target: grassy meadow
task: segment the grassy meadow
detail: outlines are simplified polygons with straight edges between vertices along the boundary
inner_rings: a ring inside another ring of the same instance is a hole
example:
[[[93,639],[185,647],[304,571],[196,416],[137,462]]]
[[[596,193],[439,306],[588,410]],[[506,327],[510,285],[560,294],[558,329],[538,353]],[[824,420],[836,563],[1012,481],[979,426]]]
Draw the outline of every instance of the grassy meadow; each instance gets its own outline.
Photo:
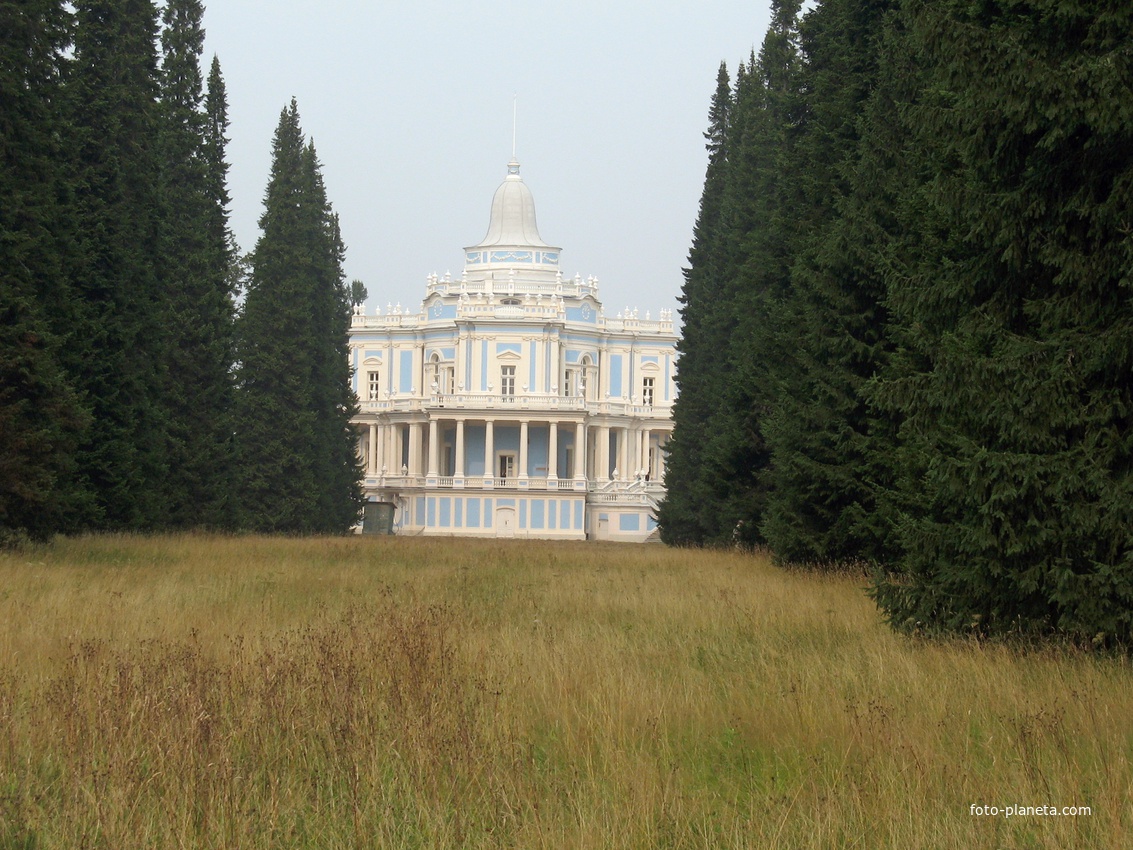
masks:
[[[140,538],[105,536],[0,554],[0,848],[741,848],[1112,848],[1133,846],[1133,672],[1128,661],[1057,648],[1025,652],[1002,645],[911,640],[888,632],[856,577],[783,572],[760,556],[648,546],[390,538],[279,539],[195,536]],[[974,816],[971,805],[1090,806],[1083,816]]]

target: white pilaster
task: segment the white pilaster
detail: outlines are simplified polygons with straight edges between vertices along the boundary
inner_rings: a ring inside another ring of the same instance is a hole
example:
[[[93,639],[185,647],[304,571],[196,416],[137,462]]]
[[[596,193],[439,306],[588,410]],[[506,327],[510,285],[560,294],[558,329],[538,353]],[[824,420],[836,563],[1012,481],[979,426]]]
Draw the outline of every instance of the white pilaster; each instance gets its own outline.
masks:
[[[558,478],[558,445],[557,422],[552,420],[549,424],[548,449],[548,480],[553,486]]]
[[[439,452],[438,421],[434,418],[430,418],[429,423],[428,469],[427,476],[430,478],[436,478],[438,474],[438,458]]]
[[[520,424],[519,453],[519,472],[518,477],[520,482],[520,487],[525,486],[525,483],[528,478],[528,443],[529,425],[528,420],[524,419]]]
[[[494,470],[494,421],[490,419],[485,422],[485,431],[484,484],[486,488],[491,488],[493,480]]]
[[[456,423],[456,438],[455,457],[454,484],[457,486],[463,486],[465,471],[465,423],[463,419],[458,419]]]

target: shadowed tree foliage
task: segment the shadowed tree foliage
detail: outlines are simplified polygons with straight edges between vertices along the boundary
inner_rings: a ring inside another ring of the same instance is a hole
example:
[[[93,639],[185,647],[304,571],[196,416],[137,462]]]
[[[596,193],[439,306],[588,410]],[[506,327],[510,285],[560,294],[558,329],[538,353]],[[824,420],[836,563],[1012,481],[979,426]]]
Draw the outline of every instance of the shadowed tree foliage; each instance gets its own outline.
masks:
[[[66,247],[60,141],[62,118],[59,108],[63,54],[70,41],[70,17],[56,0],[29,2],[0,2],[0,199],[0,371],[0,543],[25,536],[41,539],[69,525],[89,508],[75,476],[74,447],[90,420],[59,361],[59,340],[52,313],[69,299],[62,272]]]
[[[232,522],[234,454],[233,443],[233,340],[232,241],[227,225],[224,151],[227,120],[224,90],[217,60],[213,61],[207,107],[203,93],[200,60],[204,36],[201,24],[203,9],[198,0],[169,0],[163,11],[161,86],[162,194],[165,236],[161,258],[162,286],[169,323],[166,398],[169,427],[167,524],[174,527],[222,527]]]
[[[1049,0],[1028,3],[908,2],[900,49],[925,69],[922,86],[899,103],[910,151],[897,235],[877,260],[887,273],[889,304],[900,332],[902,353],[877,387],[877,398],[902,420],[905,465],[902,576],[878,583],[875,596],[898,626],[982,631],[1057,630],[1103,642],[1133,639],[1133,309],[1130,274],[1133,264],[1133,100],[1133,7],[1124,2],[1077,3]]]
[[[71,286],[67,304],[60,305],[61,321],[67,328],[66,344],[61,347],[61,360],[91,409],[94,419],[77,446],[79,477],[89,483],[99,511],[87,524],[106,529],[152,529],[164,525],[168,475],[168,426],[163,402],[169,324],[158,267],[163,248],[156,12],[149,0],[87,0],[74,4],[78,23],[65,87],[67,175],[70,212],[76,225],[73,252],[65,272]]]
[[[350,299],[341,265],[344,251],[337,221],[328,202],[313,144],[305,143],[295,100],[283,111],[273,142],[272,170],[260,223],[262,234],[253,253],[246,297],[238,324],[238,399],[237,438],[240,454],[242,515],[246,524],[256,530],[305,533],[345,531],[357,521],[361,503],[360,486],[361,472],[356,452],[356,437],[349,423],[357,404],[351,387],[347,351]]]

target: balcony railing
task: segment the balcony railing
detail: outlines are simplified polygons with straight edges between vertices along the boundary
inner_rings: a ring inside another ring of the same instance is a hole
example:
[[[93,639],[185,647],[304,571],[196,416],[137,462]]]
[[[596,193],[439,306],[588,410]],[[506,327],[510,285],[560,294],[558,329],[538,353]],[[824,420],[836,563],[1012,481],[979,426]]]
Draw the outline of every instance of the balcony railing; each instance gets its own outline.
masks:
[[[609,399],[601,401],[586,400],[579,396],[569,397],[546,393],[525,393],[514,395],[504,395],[497,393],[479,393],[460,392],[449,394],[438,394],[422,397],[406,396],[360,401],[361,413],[434,412],[448,410],[484,410],[585,412],[591,415],[625,415],[666,420],[670,418],[670,402],[647,405],[624,399]]]

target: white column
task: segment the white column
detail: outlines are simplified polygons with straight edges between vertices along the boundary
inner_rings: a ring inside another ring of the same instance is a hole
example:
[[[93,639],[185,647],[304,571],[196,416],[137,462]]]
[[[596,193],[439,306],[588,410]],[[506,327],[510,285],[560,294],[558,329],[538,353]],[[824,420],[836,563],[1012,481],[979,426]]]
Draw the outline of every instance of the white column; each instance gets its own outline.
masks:
[[[494,475],[494,422],[490,419],[485,422],[485,442],[484,457],[485,482],[489,487]]]
[[[465,473],[465,423],[463,419],[458,419],[456,425],[455,471],[454,469],[455,478],[463,480]]]
[[[554,483],[558,477],[558,468],[557,464],[558,456],[557,422],[551,421],[549,425],[548,450],[548,478],[549,482]]]
[[[642,448],[640,468],[652,479],[653,476],[649,461],[650,439],[650,431],[648,427],[644,427],[641,432],[641,444]]]
[[[519,480],[526,480],[528,477],[528,422],[525,418],[520,424],[519,455]]]
[[[596,479],[601,482],[606,482],[610,480],[610,466],[609,443],[610,430],[609,426],[602,425],[598,429],[598,443],[596,456],[598,464]]]
[[[368,461],[367,474],[372,477],[377,474],[379,448],[377,440],[377,425],[374,421],[369,424]]]
[[[560,360],[560,344],[557,336],[551,339],[550,344],[550,367],[551,371],[549,385],[557,387],[557,396],[562,397],[564,390],[564,377]]]
[[[435,478],[438,474],[438,453],[439,445],[438,428],[439,422],[434,418],[430,418],[429,423],[428,471],[427,476]]]
[[[422,423],[418,422],[410,423],[408,459],[409,474],[413,476],[419,476],[421,472],[422,432]]]
[[[585,440],[585,428],[584,423],[580,422],[576,424],[575,432],[574,465],[573,475],[576,480],[585,480],[585,453],[586,449]]]

